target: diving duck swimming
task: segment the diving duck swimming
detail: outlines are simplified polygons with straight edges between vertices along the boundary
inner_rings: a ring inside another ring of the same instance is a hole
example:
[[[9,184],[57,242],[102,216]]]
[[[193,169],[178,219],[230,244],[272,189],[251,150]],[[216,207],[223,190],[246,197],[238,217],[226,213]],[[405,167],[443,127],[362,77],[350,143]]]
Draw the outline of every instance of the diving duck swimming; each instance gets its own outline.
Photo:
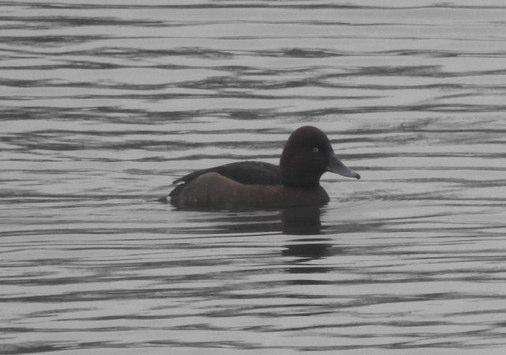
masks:
[[[312,126],[304,126],[295,130],[290,136],[283,149],[279,166],[265,162],[249,161],[237,162],[195,171],[184,176],[174,181],[177,185],[170,193],[168,198],[175,207],[182,209],[220,210],[269,209],[285,208],[303,206],[320,206],[329,202],[328,194],[320,185],[319,180],[323,173],[330,172],[353,178],[360,179],[360,175],[343,164],[336,156],[328,138],[320,129]]]

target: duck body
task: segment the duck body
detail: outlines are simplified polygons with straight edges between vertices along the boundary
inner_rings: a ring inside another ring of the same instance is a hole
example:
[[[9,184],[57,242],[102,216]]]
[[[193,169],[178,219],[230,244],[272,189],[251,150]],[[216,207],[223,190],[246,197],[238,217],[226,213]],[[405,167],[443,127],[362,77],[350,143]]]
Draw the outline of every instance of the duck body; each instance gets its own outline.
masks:
[[[232,163],[193,172],[174,181],[177,185],[170,193],[168,198],[175,207],[182,209],[212,210],[275,209],[304,206],[320,206],[329,202],[328,193],[319,185],[319,179],[326,170],[350,177],[361,178],[358,174],[345,166],[336,158],[327,136],[317,128],[309,126],[305,126],[294,131],[287,141],[282,154],[279,166],[264,162],[248,161]]]
[[[225,209],[229,210],[240,209],[271,209],[310,205],[323,205],[329,201],[328,195],[322,187],[299,188],[281,185],[281,176],[279,167],[273,164],[261,162],[247,161],[228,164],[212,168],[197,171],[180,178],[175,182],[184,182],[174,189],[169,195],[170,201],[174,206],[184,209]]]

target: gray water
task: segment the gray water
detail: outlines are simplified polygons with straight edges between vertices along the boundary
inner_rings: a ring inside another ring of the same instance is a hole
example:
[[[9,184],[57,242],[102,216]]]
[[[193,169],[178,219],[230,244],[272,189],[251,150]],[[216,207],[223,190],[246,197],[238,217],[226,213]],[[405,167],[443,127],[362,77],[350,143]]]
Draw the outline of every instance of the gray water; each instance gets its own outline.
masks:
[[[506,346],[506,4],[503,0],[446,2],[428,1],[141,1],[26,1],[0,1],[0,354],[55,352],[60,353],[281,354],[326,352],[387,353],[400,348],[402,353],[504,353]],[[183,212],[156,200],[169,192],[173,180],[193,170],[240,160],[278,161],[283,144],[292,130],[306,124],[316,125],[328,134],[339,157],[363,176],[357,182],[326,173],[321,182],[331,197],[328,206],[291,216],[289,211],[227,212]]]

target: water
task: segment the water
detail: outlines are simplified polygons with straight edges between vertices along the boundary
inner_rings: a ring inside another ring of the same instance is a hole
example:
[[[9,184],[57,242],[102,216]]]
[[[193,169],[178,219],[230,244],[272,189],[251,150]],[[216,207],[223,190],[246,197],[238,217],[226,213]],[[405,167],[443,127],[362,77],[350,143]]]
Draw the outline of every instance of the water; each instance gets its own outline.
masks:
[[[506,345],[506,162],[506,103],[506,6],[503,1],[402,1],[293,2],[233,1],[117,1],[9,1],[0,3],[0,182],[0,353],[59,352],[67,354],[101,353],[270,354],[349,351],[382,353],[402,348],[402,353],[504,353]],[[363,176],[359,182],[325,174],[322,183],[332,199],[327,206],[292,217],[292,211],[224,212],[182,212],[156,200],[169,192],[171,181],[192,170],[244,159],[276,162],[289,132],[304,124],[316,125],[328,134],[339,157]]]

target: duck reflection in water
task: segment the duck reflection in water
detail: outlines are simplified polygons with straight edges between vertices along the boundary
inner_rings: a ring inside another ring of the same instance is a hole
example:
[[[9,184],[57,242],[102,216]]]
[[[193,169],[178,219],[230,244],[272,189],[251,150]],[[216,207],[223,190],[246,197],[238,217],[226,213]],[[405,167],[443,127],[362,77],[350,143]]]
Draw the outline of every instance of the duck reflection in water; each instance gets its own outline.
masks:
[[[332,245],[329,238],[318,238],[312,237],[310,238],[294,239],[292,244],[287,244],[282,252],[282,256],[293,257],[297,259],[291,259],[287,272],[292,273],[299,273],[303,274],[329,272],[330,268],[318,266],[312,266],[304,263],[314,260],[324,258],[330,254]],[[283,232],[292,235],[305,235],[305,236],[321,234],[322,225],[321,224],[321,215],[322,209],[317,207],[300,207],[298,208],[292,208],[281,211],[281,216],[283,227]],[[295,280],[292,282],[304,284],[308,281]]]
[[[308,206],[304,207],[295,207],[281,210],[281,219],[284,233],[294,235],[312,235],[321,233],[321,208],[314,206]]]
[[[293,267],[287,271],[295,273],[326,272],[326,268],[312,266],[304,263],[317,259],[321,259],[339,252],[331,243],[332,239],[323,237],[322,229],[321,216],[325,209],[317,206],[307,206],[305,207],[297,207],[280,210],[262,211],[251,211],[218,213],[214,212],[193,214],[185,218],[187,222],[191,222],[191,227],[187,226],[178,231],[185,234],[198,233],[207,233],[224,235],[247,234],[254,235],[258,234],[262,235],[279,232],[293,236],[284,247],[281,253]]]

